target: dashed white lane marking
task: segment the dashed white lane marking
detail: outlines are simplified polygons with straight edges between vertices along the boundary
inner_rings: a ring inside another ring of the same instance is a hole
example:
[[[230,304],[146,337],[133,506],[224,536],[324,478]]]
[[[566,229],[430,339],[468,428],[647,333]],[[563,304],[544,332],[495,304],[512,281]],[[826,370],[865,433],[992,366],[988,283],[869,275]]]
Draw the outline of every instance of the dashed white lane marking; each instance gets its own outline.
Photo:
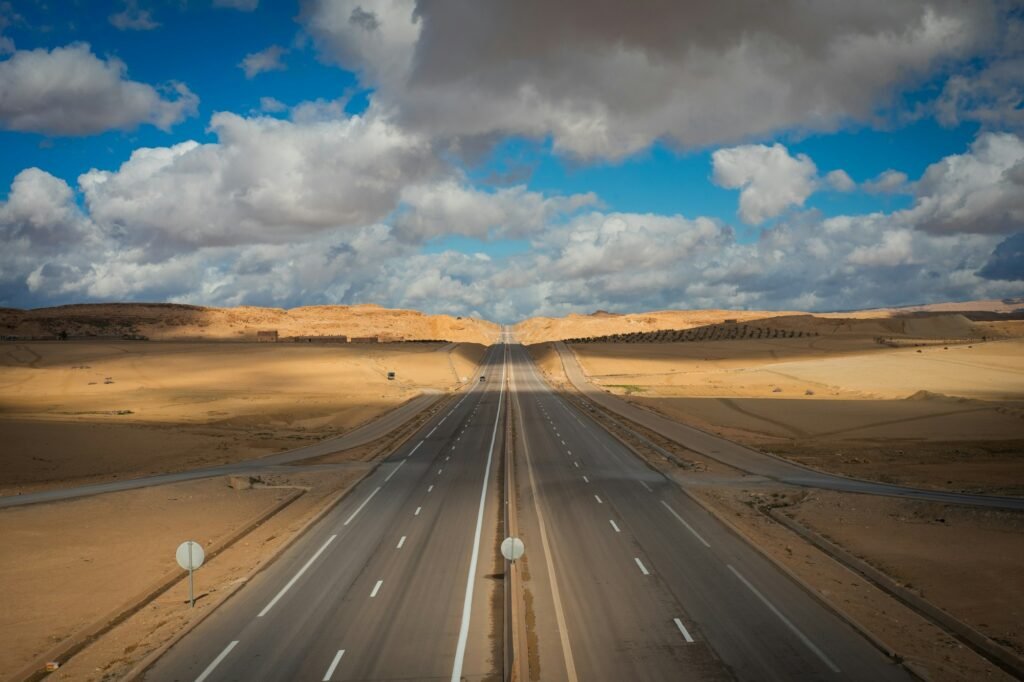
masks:
[[[337,666],[345,652],[345,650],[339,650],[332,661],[327,671],[322,679],[322,682],[329,682]]]
[[[417,507],[414,513],[414,516],[418,516],[420,513],[422,509],[422,507]]]
[[[407,537],[403,535],[397,544],[396,549],[401,549],[403,546],[405,542],[406,538]]]
[[[196,682],[203,682],[223,660],[239,642],[236,640],[229,643],[226,647],[207,667],[196,679]]]
[[[445,461],[449,461],[450,459],[450,455],[449,455],[445,457]]]
[[[688,523],[673,509],[662,499],[661,503],[669,512],[693,534],[704,546],[710,548],[710,544]]]
[[[257,617],[262,617],[271,610],[271,609],[298,580],[304,573],[332,542],[337,536],[332,534],[328,539],[300,569],[292,578],[262,610]]]
[[[376,597],[377,594],[382,585],[383,581],[382,580],[378,580],[373,589],[371,592],[370,597],[372,598]]]
[[[428,488],[427,491],[429,493],[433,490],[434,486],[432,483]]]
[[[610,519],[609,522],[615,531],[617,533],[621,533],[620,529],[614,521]]]
[[[390,480],[400,468],[407,460],[403,459],[388,475],[385,479],[385,482],[390,481]]]
[[[576,468],[580,468],[579,462],[578,461],[574,461],[574,465]]]
[[[583,475],[582,479],[583,477],[584,482],[589,484],[590,481],[586,475]]]
[[[653,492],[653,490],[649,487],[647,483],[641,480],[640,483],[648,492]]]
[[[349,525],[351,522],[361,511],[377,493],[382,489],[379,485],[359,506],[348,518],[344,523],[345,526]]]
[[[643,574],[644,576],[649,575],[649,571],[644,565],[638,557],[635,557],[634,560]]]
[[[598,504],[603,504],[602,500],[601,499],[598,495],[595,494],[594,497],[596,500]]]
[[[567,450],[567,454],[571,456],[572,454],[571,450]]]
[[[841,672],[839,668],[806,636],[759,591],[741,574],[731,565],[726,566],[761,602],[774,614],[816,655],[835,673]]]
[[[682,622],[679,618],[674,618],[674,621],[684,638],[686,642],[690,643],[694,643],[694,640]]]
[[[437,474],[440,476],[443,470],[442,468],[439,468]]]

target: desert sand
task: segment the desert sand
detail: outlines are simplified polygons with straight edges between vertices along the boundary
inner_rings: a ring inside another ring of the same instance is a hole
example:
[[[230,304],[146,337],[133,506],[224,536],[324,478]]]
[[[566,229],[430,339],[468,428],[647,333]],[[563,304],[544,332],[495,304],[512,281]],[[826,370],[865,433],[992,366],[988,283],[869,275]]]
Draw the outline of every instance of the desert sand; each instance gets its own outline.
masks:
[[[256,457],[343,433],[421,393],[446,391],[462,384],[482,358],[484,347],[473,344],[288,344],[103,341],[0,344],[0,430],[5,446],[0,492],[7,493],[47,486],[67,486],[95,480],[177,470]],[[396,372],[395,381],[387,380],[388,371]]]
[[[634,335],[629,343],[585,342],[570,345],[594,383],[665,415],[736,440],[826,470],[883,481],[973,491],[1024,494],[1024,340],[1017,335],[1017,321],[974,321],[957,312],[908,316],[850,318],[787,315],[707,328],[728,330],[738,338],[703,341],[644,342],[667,335]],[[557,371],[557,358],[549,344],[534,345],[534,355],[548,372]],[[773,329],[771,337],[749,338],[752,329]]]

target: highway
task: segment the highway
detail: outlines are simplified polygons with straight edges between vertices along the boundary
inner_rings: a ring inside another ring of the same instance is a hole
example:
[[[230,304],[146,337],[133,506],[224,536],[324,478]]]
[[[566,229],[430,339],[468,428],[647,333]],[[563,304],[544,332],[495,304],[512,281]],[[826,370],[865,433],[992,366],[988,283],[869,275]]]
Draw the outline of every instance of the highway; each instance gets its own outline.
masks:
[[[519,502],[520,522],[532,573],[540,576],[534,597],[543,680],[702,680],[735,678],[745,680],[905,680],[911,678],[846,624],[657,472],[650,469],[608,433],[552,391],[541,378],[522,345],[512,347],[511,384],[524,446],[517,457],[517,485],[531,494]]]
[[[589,400],[706,457],[716,460],[745,472],[774,479],[788,484],[847,492],[907,498],[933,502],[1019,510],[1024,510],[1024,497],[993,496],[913,488],[841,476],[815,470],[744,446],[693,427],[677,422],[645,409],[602,390],[590,383],[573,352],[560,342],[555,344],[570,383]]]
[[[500,598],[502,564],[497,560],[500,496],[498,477],[504,435],[499,417],[507,399],[503,378],[505,346],[492,346],[484,363],[485,382],[478,382],[454,407],[435,416],[280,558],[173,647],[144,676],[148,680],[357,680],[500,679],[502,660],[500,620],[492,616],[492,600]]]
[[[500,480],[506,402],[514,404],[518,445],[515,461],[521,535],[525,541],[541,680],[906,680],[910,677],[846,624],[589,419],[548,388],[522,346],[502,344],[491,348],[483,370],[488,380],[473,387],[451,410],[435,416],[282,556],[167,652],[145,675],[145,680],[498,680],[502,672],[500,521]]]

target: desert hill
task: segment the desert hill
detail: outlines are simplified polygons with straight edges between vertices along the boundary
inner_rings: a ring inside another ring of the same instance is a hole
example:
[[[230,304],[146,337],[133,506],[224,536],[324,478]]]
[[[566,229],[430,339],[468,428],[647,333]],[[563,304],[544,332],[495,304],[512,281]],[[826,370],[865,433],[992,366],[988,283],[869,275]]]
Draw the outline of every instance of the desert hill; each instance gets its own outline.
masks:
[[[760,330],[758,338],[773,330],[794,334],[830,336],[849,335],[912,339],[969,339],[1024,334],[1024,299],[1006,299],[829,313],[810,313],[794,311],[668,310],[615,315],[600,311],[590,315],[570,314],[562,318],[540,317],[529,318],[515,325],[514,330],[519,340],[527,344],[586,338],[606,340],[677,340],[670,336],[653,337],[652,332],[693,330],[702,337],[730,336],[734,327]]]
[[[312,306],[289,309],[251,307],[219,308],[163,303],[112,303],[72,305],[28,310],[0,308],[0,336],[24,338],[53,337],[64,333],[70,338],[86,337],[117,338],[139,336],[154,340],[255,340],[257,331],[276,330],[281,337],[345,335],[349,337],[380,337],[381,341],[414,340],[436,340],[490,344],[496,339],[499,329],[497,324],[474,318],[432,315],[410,310],[387,309],[374,305],[332,306]]]

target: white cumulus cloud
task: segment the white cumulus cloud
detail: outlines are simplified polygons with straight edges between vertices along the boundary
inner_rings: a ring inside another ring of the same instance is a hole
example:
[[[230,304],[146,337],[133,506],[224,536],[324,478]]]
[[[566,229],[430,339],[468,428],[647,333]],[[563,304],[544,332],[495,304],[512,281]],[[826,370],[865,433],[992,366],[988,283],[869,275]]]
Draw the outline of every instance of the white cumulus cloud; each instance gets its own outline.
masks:
[[[1024,229],[1024,139],[1012,133],[982,133],[973,143],[969,151],[963,154],[949,156],[928,167],[916,186],[915,206],[907,210],[905,217],[920,229],[936,233],[965,232],[1003,234]]]
[[[740,190],[739,214],[743,221],[749,224],[759,224],[778,215],[791,206],[802,206],[807,197],[813,193],[817,185],[817,169],[812,160],[802,153],[792,157],[783,145],[777,143],[771,146],[761,145],[744,145],[715,151],[712,156],[714,182],[723,187]]]
[[[0,62],[0,127],[10,130],[37,132],[56,135],[89,135],[112,129],[130,130],[141,124],[150,124],[165,130],[197,112],[198,98],[182,83],[172,83],[159,89],[127,78],[125,64],[116,58],[102,59],[95,56],[87,44],[77,43],[52,49],[19,50],[7,59]]]
[[[217,113],[209,125],[218,138],[218,143],[184,142],[171,147],[138,149],[117,171],[91,170],[78,180],[93,219],[122,228],[130,239],[150,239],[154,234],[163,242],[196,245],[219,245],[287,241],[327,228],[367,225],[389,214],[396,207],[403,188],[444,172],[427,142],[377,117],[358,117],[302,124],[266,117],[243,118],[229,113]]]

